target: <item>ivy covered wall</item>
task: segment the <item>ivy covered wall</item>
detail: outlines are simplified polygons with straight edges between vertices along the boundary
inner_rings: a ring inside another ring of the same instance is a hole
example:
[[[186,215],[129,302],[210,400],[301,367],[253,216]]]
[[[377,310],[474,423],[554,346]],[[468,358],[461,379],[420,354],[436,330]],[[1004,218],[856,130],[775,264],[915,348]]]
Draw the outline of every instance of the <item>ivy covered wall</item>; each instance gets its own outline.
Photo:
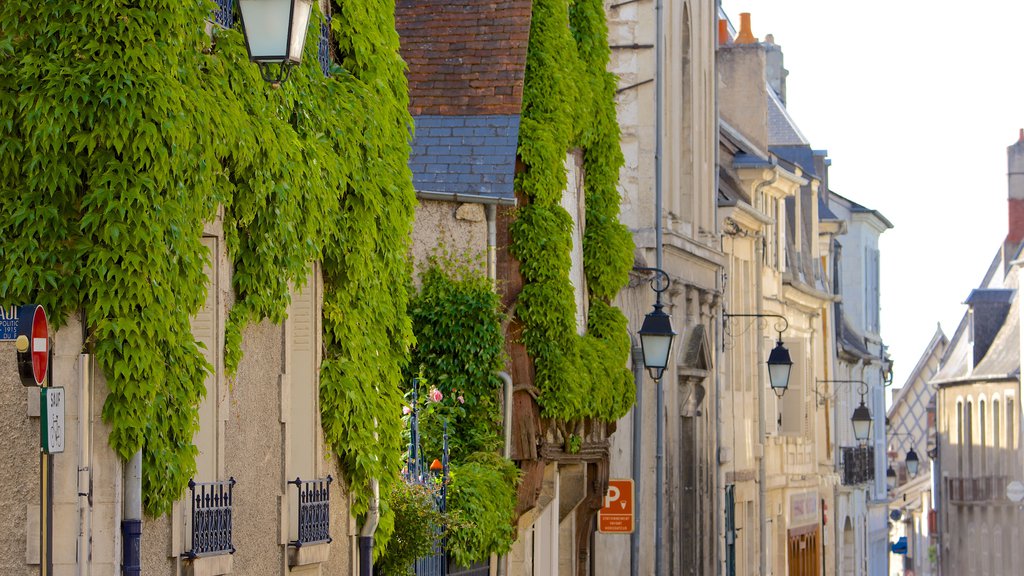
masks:
[[[626,283],[633,260],[633,244],[629,231],[619,221],[618,173],[623,163],[614,103],[616,78],[606,70],[610,54],[604,8],[601,0],[535,0],[529,42],[519,152],[525,168],[517,179],[517,191],[527,200],[518,210],[512,228],[512,253],[520,262],[524,285],[515,309],[524,326],[522,339],[534,362],[543,416],[569,421],[590,417],[616,421],[630,409],[636,392],[631,374],[626,368],[630,346],[625,316],[609,303]],[[565,157],[572,148],[583,150],[586,216],[583,247],[589,309],[586,335],[577,335],[574,293],[569,277],[573,219],[559,204],[566,186]]]
[[[307,262],[321,260],[324,279],[324,359],[320,374],[323,431],[347,474],[357,516],[367,510],[369,477],[392,481],[400,467],[400,376],[412,335],[407,313],[407,247],[414,200],[407,167],[409,127],[406,90],[391,0],[349,0],[335,4],[331,31],[339,59],[329,79],[318,68],[315,42],[307,42],[303,63],[280,88],[267,85],[248,61],[240,31],[215,29],[212,40],[204,31],[213,4],[172,1],[72,0],[57,2],[5,1],[0,12],[0,301],[44,304],[57,326],[73,313],[85,316],[90,347],[110,386],[102,415],[111,428],[110,445],[123,459],[142,449],[144,506],[150,516],[167,513],[195,471],[194,435],[205,375],[210,369],[192,336],[190,321],[205,296],[203,227],[222,206],[236,300],[229,317],[226,357],[230,368],[238,365],[243,326],[264,317],[280,322],[288,304],[288,285],[304,282]],[[321,17],[314,17],[308,38],[316,38]]]

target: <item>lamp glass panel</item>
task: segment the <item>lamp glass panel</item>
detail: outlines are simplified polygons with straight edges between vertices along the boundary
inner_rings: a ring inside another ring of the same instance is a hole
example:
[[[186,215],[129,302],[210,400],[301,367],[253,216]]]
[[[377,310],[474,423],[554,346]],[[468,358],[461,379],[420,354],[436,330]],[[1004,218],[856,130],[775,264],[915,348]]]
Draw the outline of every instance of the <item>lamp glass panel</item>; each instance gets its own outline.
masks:
[[[915,451],[910,451],[907,456],[906,460],[906,464],[908,472],[911,476],[916,476],[918,472],[919,468],[919,458]]]
[[[854,430],[854,435],[857,440],[864,441],[868,439],[870,430],[871,423],[871,419],[853,419],[852,422]]]
[[[792,364],[773,364],[769,363],[768,366],[770,385],[775,389],[787,389],[788,387]]]
[[[645,367],[650,368],[664,368],[667,366],[671,345],[673,338],[671,335],[665,335],[641,334],[641,341],[644,358]]]
[[[309,22],[312,4],[309,0],[295,0],[293,9],[292,26],[288,56],[291,61],[295,63],[300,62]]]
[[[242,17],[246,39],[252,61],[280,62],[286,59],[291,10],[291,0],[239,0],[239,6]]]

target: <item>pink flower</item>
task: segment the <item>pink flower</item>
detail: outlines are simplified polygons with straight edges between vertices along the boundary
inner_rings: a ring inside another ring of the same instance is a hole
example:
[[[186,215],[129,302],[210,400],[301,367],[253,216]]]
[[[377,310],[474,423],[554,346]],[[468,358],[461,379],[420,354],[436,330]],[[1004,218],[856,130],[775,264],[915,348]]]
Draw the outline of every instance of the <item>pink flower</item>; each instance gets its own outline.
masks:
[[[436,388],[432,387],[429,393],[429,400],[433,402],[440,402],[443,398],[441,391]]]
[[[403,406],[402,411],[403,415],[407,415],[411,413],[412,410],[411,409],[408,405],[404,405],[406,406]]]
[[[457,399],[460,404],[464,404],[465,401],[463,395],[460,394],[457,398]]]

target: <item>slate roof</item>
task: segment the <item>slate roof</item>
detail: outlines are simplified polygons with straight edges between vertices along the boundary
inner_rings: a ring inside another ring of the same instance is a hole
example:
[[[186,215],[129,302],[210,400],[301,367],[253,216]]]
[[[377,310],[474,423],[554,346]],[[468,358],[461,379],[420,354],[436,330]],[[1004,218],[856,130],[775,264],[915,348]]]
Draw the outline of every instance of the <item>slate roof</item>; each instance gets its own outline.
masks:
[[[810,144],[787,111],[785,106],[770,87],[766,89],[768,101],[768,138],[769,146],[809,146]],[[809,172],[813,172],[814,165],[813,160],[809,164],[803,165]]]
[[[519,125],[519,115],[453,116],[426,115],[414,117],[415,134],[408,164],[413,173],[413,185],[416,190],[422,191],[514,198],[514,177]]]
[[[531,0],[397,0],[395,16],[401,43],[401,55],[408,65],[410,109],[415,127],[409,164],[415,189],[420,192],[483,196],[510,202],[515,199],[513,185],[532,6]]]

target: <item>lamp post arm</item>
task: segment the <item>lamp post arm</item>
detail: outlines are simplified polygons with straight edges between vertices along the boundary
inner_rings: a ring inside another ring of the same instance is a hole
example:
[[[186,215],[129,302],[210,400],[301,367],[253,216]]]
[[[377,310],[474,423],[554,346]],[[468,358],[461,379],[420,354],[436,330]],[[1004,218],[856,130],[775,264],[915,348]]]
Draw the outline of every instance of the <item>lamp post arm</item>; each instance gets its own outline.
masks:
[[[781,340],[781,334],[787,330],[789,326],[789,322],[784,316],[776,314],[761,314],[739,313],[735,314],[723,313],[723,322],[731,318],[754,318],[763,319],[772,318],[777,320],[775,330],[779,335],[779,340]]]
[[[657,303],[661,304],[661,294],[667,290],[671,284],[671,280],[668,274],[660,268],[656,267],[648,267],[634,266],[632,270],[640,272],[653,272],[654,276],[650,281],[651,288],[656,294]]]

